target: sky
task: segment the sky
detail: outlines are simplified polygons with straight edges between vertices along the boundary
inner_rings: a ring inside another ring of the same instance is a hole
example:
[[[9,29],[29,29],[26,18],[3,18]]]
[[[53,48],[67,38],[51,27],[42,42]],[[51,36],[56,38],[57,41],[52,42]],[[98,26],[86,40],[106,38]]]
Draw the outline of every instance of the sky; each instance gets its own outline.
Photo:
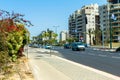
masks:
[[[1,1],[0,8],[1,10],[5,10],[9,12],[15,11],[13,12],[22,14],[26,15],[23,17],[27,20],[30,20],[31,22],[34,26],[28,27],[26,25],[26,27],[29,31],[31,35],[31,37],[39,35],[42,32],[40,31],[47,30],[49,27],[49,29],[54,31],[55,32],[59,33],[61,32],[59,31],[68,30],[68,19],[70,14],[75,13],[73,12],[79,9],[81,9],[82,6],[86,5],[93,4],[97,3],[98,5],[102,5],[107,3],[107,0],[0,0]],[[58,27],[53,27],[56,26]]]

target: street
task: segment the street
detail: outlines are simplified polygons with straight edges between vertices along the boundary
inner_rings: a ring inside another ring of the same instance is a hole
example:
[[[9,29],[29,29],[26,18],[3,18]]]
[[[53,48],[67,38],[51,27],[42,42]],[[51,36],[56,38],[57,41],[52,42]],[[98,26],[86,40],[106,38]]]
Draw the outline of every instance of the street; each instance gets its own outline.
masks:
[[[58,53],[54,53],[54,55],[56,55],[70,60],[81,64],[85,65],[101,70],[112,74],[118,76],[120,76],[120,68],[119,70],[120,66],[120,53],[116,52],[115,52],[99,51],[91,49],[92,48],[86,48],[86,50],[84,51],[73,51],[70,49],[59,49],[59,48],[54,50],[58,51]]]
[[[86,50],[84,51],[73,51],[70,49],[64,49],[60,47],[54,48],[54,50],[38,48],[30,48],[29,46],[28,54],[28,58],[30,58],[30,60],[33,66],[32,65],[34,73],[34,74],[38,76],[36,78],[35,76],[35,80],[39,80],[40,77],[39,76],[46,76],[40,80],[53,80],[57,78],[60,80],[62,80],[59,78],[62,76],[64,76],[65,79],[61,79],[64,80],[80,80],[78,79],[86,80],[86,78],[89,78],[89,80],[94,80],[94,78],[102,80],[114,80],[110,78],[109,79],[102,74],[104,76],[102,76],[99,74],[94,73],[94,71],[87,71],[81,67],[74,65],[71,64],[53,57],[51,56],[55,55],[64,58],[62,59],[67,59],[71,61],[76,62],[79,64],[80,64],[97,69],[101,71],[106,72],[113,75],[118,76],[118,79],[113,78],[116,80],[119,80],[120,74],[120,69],[119,71],[120,63],[120,53],[111,52],[99,51],[93,50],[93,48],[86,48]],[[54,79],[50,76],[56,75],[54,74],[58,74]],[[55,71],[56,73],[49,74],[48,72],[52,72]],[[58,70],[58,71],[54,70],[53,67]],[[88,75],[86,77],[86,71]],[[61,72],[63,73],[66,75],[61,74]],[[47,73],[50,75],[45,75]],[[43,72],[44,73],[39,73],[39,72]],[[83,77],[81,76],[84,75]],[[58,72],[59,70],[60,72]],[[44,66],[45,65],[47,66]]]

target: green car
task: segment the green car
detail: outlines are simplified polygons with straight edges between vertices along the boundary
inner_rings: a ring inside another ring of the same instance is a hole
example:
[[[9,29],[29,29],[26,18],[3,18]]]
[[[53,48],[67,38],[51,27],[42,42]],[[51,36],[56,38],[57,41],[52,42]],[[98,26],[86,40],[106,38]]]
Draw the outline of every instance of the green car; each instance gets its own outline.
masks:
[[[79,42],[73,42],[71,47],[72,47],[73,52],[74,51],[81,50],[85,51],[85,45],[83,43]]]

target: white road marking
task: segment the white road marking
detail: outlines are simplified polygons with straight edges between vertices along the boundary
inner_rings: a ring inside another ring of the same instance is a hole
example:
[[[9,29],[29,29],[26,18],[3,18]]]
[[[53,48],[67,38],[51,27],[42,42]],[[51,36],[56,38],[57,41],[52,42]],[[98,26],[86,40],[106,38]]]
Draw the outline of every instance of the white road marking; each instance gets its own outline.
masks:
[[[120,57],[114,56],[111,57],[113,58],[120,59]]]
[[[87,54],[95,56],[95,54],[89,53]]]
[[[98,56],[105,57],[108,55],[103,55],[99,54]]]
[[[92,49],[94,50],[98,50],[100,49],[94,48]]]

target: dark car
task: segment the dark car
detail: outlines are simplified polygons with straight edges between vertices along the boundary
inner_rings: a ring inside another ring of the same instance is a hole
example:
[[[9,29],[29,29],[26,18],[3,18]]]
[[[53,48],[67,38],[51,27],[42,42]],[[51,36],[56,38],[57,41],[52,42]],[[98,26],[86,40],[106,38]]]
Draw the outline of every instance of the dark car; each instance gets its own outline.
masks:
[[[71,48],[71,45],[69,44],[64,44],[64,48],[67,49]]]
[[[79,42],[75,42],[71,44],[73,45],[71,46],[73,51],[82,50],[84,51],[85,49],[85,45],[83,43]]]

